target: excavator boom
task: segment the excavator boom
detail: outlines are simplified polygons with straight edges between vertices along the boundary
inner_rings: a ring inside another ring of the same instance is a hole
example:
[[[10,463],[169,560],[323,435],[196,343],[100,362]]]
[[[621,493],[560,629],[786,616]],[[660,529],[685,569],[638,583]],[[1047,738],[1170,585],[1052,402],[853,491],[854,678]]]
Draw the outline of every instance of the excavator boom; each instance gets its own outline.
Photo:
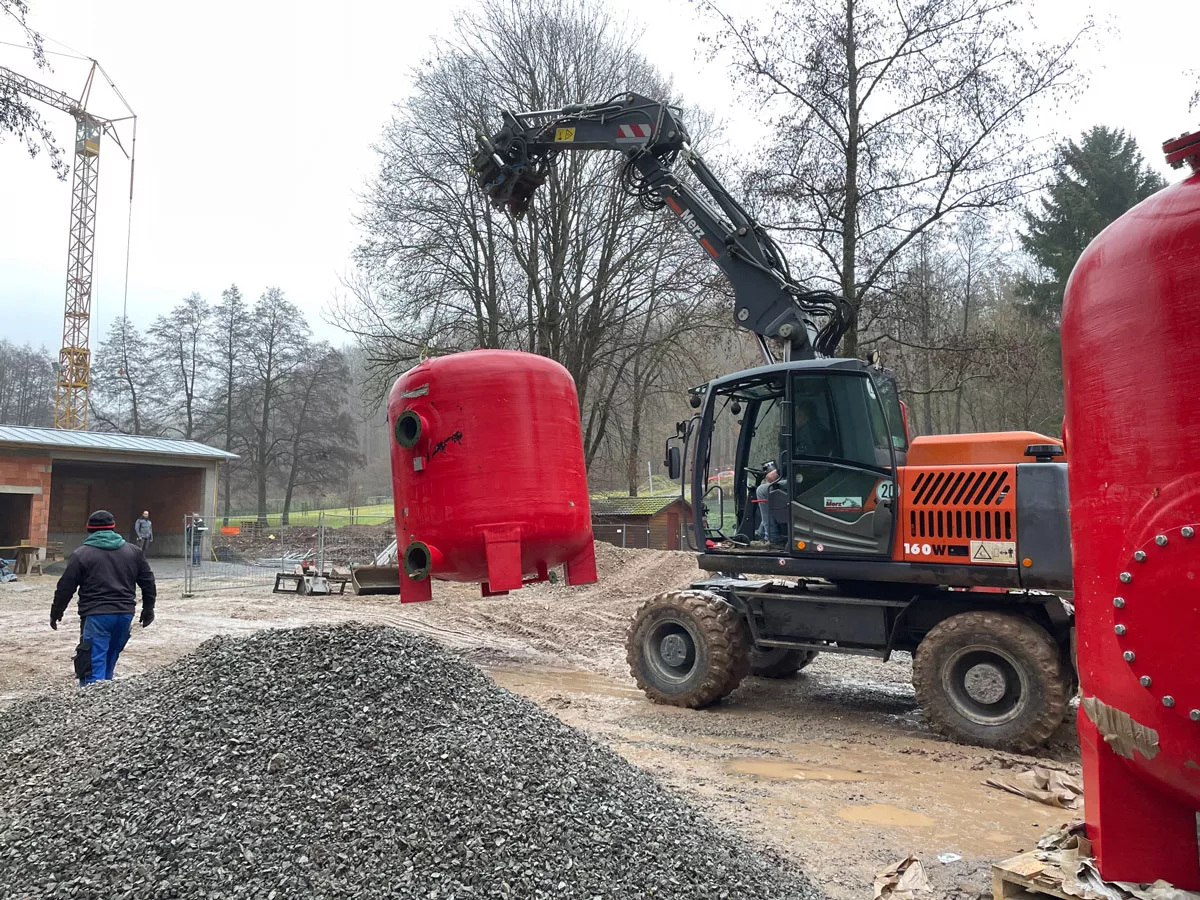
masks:
[[[494,205],[520,219],[529,209],[535,192],[550,176],[556,157],[562,152],[603,150],[618,151],[627,158],[621,175],[625,189],[648,210],[668,208],[728,277],[735,293],[734,322],[756,334],[767,363],[776,361],[766,339],[782,341],[785,359],[806,359],[832,355],[851,320],[849,307],[838,294],[803,287],[792,276],[780,248],[762,226],[737,202],[694,150],[676,107],[630,92],[603,103],[571,105],[558,109],[502,114],[502,127],[490,138],[480,135],[472,166],[474,177]],[[679,163],[687,167],[699,189],[676,175]]]

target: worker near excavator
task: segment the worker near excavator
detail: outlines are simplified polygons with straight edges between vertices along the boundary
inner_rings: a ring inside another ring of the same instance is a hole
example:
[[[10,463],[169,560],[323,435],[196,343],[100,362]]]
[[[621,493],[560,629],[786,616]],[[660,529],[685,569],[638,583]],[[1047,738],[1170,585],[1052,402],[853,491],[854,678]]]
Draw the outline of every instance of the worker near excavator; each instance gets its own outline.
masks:
[[[780,525],[774,521],[770,513],[769,494],[772,486],[778,482],[780,474],[775,462],[768,462],[764,464],[765,472],[763,479],[756,488],[754,501],[758,506],[760,515],[759,536],[761,540],[775,543],[784,539]]]
[[[117,532],[113,514],[106,510],[96,510],[87,521],[88,537],[72,554],[57,585],[50,614],[50,627],[57,629],[75,592],[79,593],[78,609],[81,623],[81,639],[75,653],[75,672],[81,686],[112,679],[117,661],[129,638],[136,605],[136,588],[140,588],[142,597],[141,625],[144,629],[153,622],[156,597],[155,579],[141,549],[123,539]]]
[[[831,432],[822,425],[816,416],[813,404],[809,401],[800,401],[795,404],[793,438],[793,454],[797,456],[808,456],[825,457],[834,455],[835,441]]]

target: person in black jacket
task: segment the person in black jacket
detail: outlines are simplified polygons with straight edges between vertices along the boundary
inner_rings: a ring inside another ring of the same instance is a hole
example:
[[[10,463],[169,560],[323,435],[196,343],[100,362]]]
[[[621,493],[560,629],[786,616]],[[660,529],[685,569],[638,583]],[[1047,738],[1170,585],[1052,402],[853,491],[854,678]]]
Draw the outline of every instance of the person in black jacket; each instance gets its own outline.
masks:
[[[136,601],[135,585],[141,588],[142,598],[141,626],[146,628],[153,622],[156,591],[154,576],[141,550],[116,533],[114,516],[108,510],[98,510],[89,517],[87,525],[89,536],[72,554],[56,588],[50,615],[51,629],[57,629],[76,590],[79,594],[78,610],[81,618],[81,641],[76,651],[75,670],[81,685],[112,679],[116,663],[129,638]]]

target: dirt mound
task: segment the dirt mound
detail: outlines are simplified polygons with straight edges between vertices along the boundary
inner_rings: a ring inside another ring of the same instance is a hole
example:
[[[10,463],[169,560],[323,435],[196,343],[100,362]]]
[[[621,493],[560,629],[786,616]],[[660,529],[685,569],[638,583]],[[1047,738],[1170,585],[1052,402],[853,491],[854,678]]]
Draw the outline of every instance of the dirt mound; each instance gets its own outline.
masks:
[[[695,552],[621,548],[599,541],[595,543],[598,575],[602,586],[623,596],[634,594],[650,594],[685,585],[691,581],[706,577],[706,573],[698,568]]]
[[[806,898],[816,893],[800,874],[743,846],[645,773],[425,639],[388,628],[343,626],[266,632],[244,640],[213,639],[186,658],[151,675],[29,704],[0,715],[0,751],[9,787],[0,798],[0,880],[5,896],[255,897],[550,898]]]

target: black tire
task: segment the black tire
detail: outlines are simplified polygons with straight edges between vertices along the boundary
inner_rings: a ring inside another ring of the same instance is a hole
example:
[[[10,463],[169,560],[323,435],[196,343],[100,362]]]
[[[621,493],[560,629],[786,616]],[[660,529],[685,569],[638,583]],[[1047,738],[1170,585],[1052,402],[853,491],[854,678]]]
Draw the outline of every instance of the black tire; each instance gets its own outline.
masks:
[[[780,679],[791,677],[804,668],[819,654],[817,650],[801,650],[771,647],[773,648],[755,648],[751,651],[749,663],[750,674],[758,677]]]
[[[999,749],[1029,751],[1045,743],[1063,723],[1070,697],[1070,676],[1063,663],[1061,651],[1048,632],[1026,616],[980,610],[951,616],[934,627],[921,642],[914,657],[913,684],[923,712],[934,729],[953,740]]]
[[[655,703],[698,709],[713,704],[733,691],[749,672],[750,637],[743,618],[729,603],[715,594],[699,590],[685,590],[659,594],[646,601],[634,616],[626,636],[627,659],[632,674],[640,689]]]

